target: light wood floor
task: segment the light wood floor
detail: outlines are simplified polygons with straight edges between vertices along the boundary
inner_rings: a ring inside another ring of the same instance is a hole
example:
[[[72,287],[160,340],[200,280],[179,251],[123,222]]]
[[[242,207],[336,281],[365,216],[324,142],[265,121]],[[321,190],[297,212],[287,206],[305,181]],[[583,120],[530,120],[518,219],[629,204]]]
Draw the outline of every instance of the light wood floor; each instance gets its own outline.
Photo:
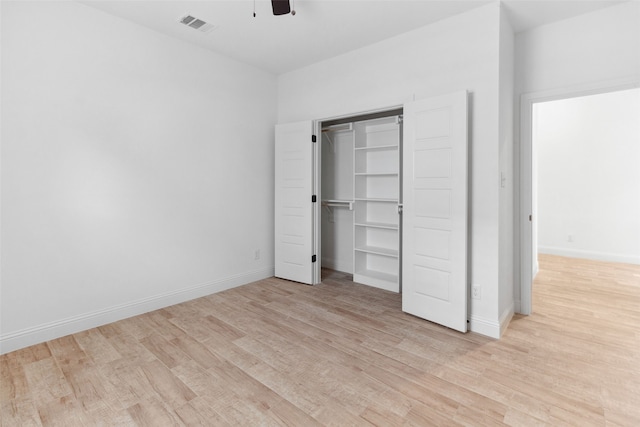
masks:
[[[321,425],[417,425],[503,425],[640,426],[640,266],[574,260],[543,255],[533,297],[535,314],[529,317],[515,316],[502,340],[496,341],[472,333],[460,334],[401,313],[400,296],[349,282],[346,276],[334,272],[322,285],[311,287],[272,278],[0,356],[2,426],[51,425],[238,425],[245,426],[276,425],[306,426]]]

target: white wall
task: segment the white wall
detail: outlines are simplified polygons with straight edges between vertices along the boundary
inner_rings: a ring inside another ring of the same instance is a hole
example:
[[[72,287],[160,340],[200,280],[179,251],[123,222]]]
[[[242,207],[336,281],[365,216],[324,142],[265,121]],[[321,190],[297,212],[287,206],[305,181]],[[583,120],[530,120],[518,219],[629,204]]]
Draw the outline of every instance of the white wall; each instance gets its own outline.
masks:
[[[400,105],[407,101],[464,89],[470,91],[470,191],[471,197],[470,282],[482,285],[482,300],[470,300],[471,329],[493,336],[499,335],[498,278],[499,199],[498,87],[500,7],[495,3],[468,12],[340,56],[279,76],[278,81],[278,121],[284,123],[307,119],[319,119]]]
[[[518,102],[521,95],[551,92],[569,94],[573,91],[581,91],[586,87],[597,86],[618,85],[620,81],[640,80],[640,3],[633,1],[624,3],[572,18],[539,27],[516,35],[515,46],[516,58],[515,76],[516,98]],[[515,179],[514,186],[520,188],[520,115],[519,101],[516,105]],[[516,285],[514,291],[517,312],[520,304],[520,264],[516,263],[514,272]],[[520,211],[520,191],[516,200],[516,220],[515,229],[520,230],[521,220],[525,220],[529,213]],[[516,231],[514,245],[516,261],[520,259],[520,235]]]
[[[559,88],[563,88],[636,76],[640,71],[640,2],[630,1],[625,3],[569,19],[546,25],[518,34],[516,38],[516,93],[535,92]]]
[[[273,271],[273,129],[276,106],[276,77],[73,2],[2,2],[2,251],[0,351],[6,351],[272,275]],[[261,250],[261,259],[254,260],[255,249]]]
[[[505,11],[501,7],[499,42],[500,50],[498,83],[499,81],[499,151],[500,173],[499,179],[500,185],[499,200],[499,312],[502,333],[505,329],[514,312],[514,298],[513,294],[514,282],[514,260],[513,256],[514,226],[513,145],[514,141],[513,117],[514,105],[514,33]]]
[[[534,144],[538,149],[538,251],[542,253],[640,264],[640,89],[629,90],[534,104]]]

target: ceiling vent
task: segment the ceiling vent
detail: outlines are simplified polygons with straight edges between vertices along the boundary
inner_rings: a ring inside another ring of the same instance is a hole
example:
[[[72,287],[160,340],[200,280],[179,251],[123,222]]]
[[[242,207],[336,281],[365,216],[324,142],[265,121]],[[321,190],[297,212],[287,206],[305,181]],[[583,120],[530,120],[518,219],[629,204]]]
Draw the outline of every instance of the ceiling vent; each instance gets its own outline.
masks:
[[[180,19],[179,22],[187,26],[197,30],[204,33],[207,33],[213,30],[215,26],[202,20],[197,18],[190,15],[186,15]]]

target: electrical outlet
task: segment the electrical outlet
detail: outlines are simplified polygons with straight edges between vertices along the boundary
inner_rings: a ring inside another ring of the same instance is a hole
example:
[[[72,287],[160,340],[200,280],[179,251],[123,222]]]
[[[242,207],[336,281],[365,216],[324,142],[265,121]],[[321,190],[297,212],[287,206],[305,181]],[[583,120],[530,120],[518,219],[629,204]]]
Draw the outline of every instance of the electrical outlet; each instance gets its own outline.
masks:
[[[475,299],[480,300],[481,298],[481,286],[479,285],[472,285],[472,299]]]
[[[260,258],[260,250],[258,249],[257,248],[254,252],[254,260],[259,260]]]
[[[573,235],[569,234],[567,237],[567,242],[573,242]]]

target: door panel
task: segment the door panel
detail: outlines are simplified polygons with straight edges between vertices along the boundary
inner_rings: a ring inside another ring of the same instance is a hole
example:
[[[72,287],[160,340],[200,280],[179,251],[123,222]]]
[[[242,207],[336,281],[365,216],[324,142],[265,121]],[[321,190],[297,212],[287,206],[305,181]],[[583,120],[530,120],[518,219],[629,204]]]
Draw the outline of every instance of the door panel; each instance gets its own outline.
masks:
[[[402,262],[403,294],[402,299],[403,311],[463,332],[467,331],[467,100],[465,91],[414,102],[404,105],[403,194],[404,199],[403,220],[403,247]]]
[[[313,272],[311,259],[313,248],[313,205],[311,201],[313,164],[313,145],[311,141],[312,122],[307,121],[277,126],[275,132],[275,276],[312,285]]]

